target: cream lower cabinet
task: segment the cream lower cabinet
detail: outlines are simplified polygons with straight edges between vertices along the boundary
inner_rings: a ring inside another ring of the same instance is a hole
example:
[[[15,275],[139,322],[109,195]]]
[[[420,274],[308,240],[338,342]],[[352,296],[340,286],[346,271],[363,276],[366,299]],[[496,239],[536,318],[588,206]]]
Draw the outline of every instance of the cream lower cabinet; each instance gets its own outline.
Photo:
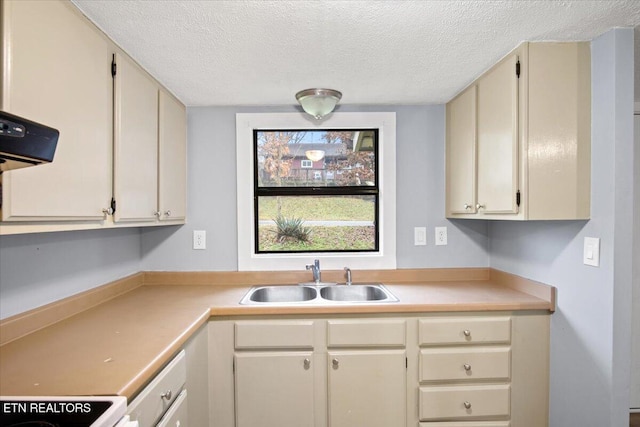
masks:
[[[280,426],[351,427],[394,427],[409,426],[432,427],[542,427],[548,426],[549,348],[549,313],[506,312],[502,313],[444,313],[407,316],[403,318],[379,316],[346,316],[338,318],[316,318],[292,317],[287,319],[217,320],[210,322],[209,351],[210,418],[212,427]]]
[[[538,42],[522,44],[479,78],[446,105],[446,217],[451,218],[533,220],[589,219],[590,214],[590,142],[591,123],[590,50],[588,42]]]
[[[236,353],[235,360],[235,388],[236,410],[236,427],[251,427],[260,425],[286,427],[310,427],[314,425],[314,376],[310,366],[315,365],[311,352],[270,351],[251,353]]]
[[[406,425],[406,379],[407,359],[405,347],[406,341],[406,321],[402,319],[331,319],[326,322],[328,357],[327,369],[328,385],[328,427],[366,426],[370,427],[401,426]]]
[[[235,327],[234,382],[235,386],[235,418],[237,427],[250,427],[258,425],[290,427],[314,427],[315,388],[314,383],[314,371],[316,367],[313,352],[314,323],[310,321],[299,321],[293,320],[280,322],[236,322]]]

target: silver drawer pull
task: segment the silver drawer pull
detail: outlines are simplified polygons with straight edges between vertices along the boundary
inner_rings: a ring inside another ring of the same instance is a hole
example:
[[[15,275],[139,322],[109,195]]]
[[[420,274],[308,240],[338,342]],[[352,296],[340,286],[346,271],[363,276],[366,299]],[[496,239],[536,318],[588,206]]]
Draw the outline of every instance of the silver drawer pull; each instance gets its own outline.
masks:
[[[464,205],[464,209],[467,210],[471,209],[472,207],[472,205],[465,203]]]
[[[471,405],[472,406],[470,402],[466,401],[463,404],[466,409],[471,409]]]
[[[173,391],[169,390],[160,395],[161,398],[167,400],[167,401],[171,400],[172,396],[172,392]]]
[[[339,367],[339,360],[335,358],[332,360],[332,364],[335,370],[336,369]]]
[[[471,335],[471,334],[470,330],[464,330],[463,333],[465,337],[470,337]]]
[[[311,364],[311,362],[309,358],[305,358],[304,361],[304,369],[309,369]]]
[[[467,370],[467,372],[471,370],[471,365],[467,364],[464,364],[463,366],[465,370],[466,372]]]
[[[165,216],[169,217],[171,216],[171,212],[172,211],[168,210],[164,212]]]

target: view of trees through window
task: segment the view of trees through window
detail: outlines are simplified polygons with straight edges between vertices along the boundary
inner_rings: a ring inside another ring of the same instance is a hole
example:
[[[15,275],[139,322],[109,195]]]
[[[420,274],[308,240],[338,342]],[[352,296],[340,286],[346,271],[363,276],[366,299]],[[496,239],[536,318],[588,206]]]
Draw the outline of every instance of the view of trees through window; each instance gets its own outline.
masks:
[[[377,150],[378,129],[373,129],[345,130],[254,130],[254,182],[256,230],[256,252],[295,252],[378,251],[377,219],[378,215]]]

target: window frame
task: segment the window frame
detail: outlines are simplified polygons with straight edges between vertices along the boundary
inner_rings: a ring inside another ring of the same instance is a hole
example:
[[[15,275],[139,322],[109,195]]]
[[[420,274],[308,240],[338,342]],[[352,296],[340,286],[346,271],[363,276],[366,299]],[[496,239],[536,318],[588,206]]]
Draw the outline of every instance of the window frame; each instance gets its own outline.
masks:
[[[283,131],[297,132],[302,131],[316,131],[320,129],[253,129],[253,178],[254,186],[253,190],[254,200],[254,236],[259,234],[259,222],[257,218],[259,214],[259,197],[296,196],[375,196],[374,218],[373,222],[376,229],[374,239],[374,249],[354,249],[350,250],[334,249],[323,251],[321,253],[338,253],[345,254],[359,252],[378,252],[380,231],[379,212],[380,199],[379,182],[379,132],[378,128],[368,129],[362,129],[358,128],[353,131],[371,131],[375,134],[374,159],[374,185],[356,185],[328,186],[324,185],[290,186],[260,186],[258,178],[259,174],[258,133],[262,132]],[[319,253],[311,250],[290,252],[284,251],[259,251],[259,239],[254,239],[254,253],[258,254],[273,253],[291,254],[300,253]],[[313,181],[322,179],[322,170],[313,168],[314,174]],[[321,128],[322,131],[342,131],[346,129]]]
[[[308,159],[305,159],[301,160],[301,169],[313,169],[313,161]]]
[[[304,265],[315,259],[321,259],[322,269],[341,269],[346,266],[356,269],[396,269],[396,214],[395,210],[396,194],[396,114],[392,112],[355,113],[334,113],[319,122],[301,113],[236,113],[236,145],[238,265],[238,271],[295,270],[303,269]],[[311,252],[289,253],[255,253],[254,173],[254,130],[289,130],[291,129],[309,130],[342,129],[378,129],[378,165],[379,211],[378,215],[379,243],[378,252]]]

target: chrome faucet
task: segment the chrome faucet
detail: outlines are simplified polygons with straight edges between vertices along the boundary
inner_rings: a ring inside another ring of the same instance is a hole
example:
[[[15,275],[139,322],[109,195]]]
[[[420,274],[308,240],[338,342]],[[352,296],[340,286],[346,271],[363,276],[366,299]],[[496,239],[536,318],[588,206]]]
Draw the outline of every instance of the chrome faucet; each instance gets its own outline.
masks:
[[[320,263],[319,259],[315,259],[313,264],[306,265],[306,270],[311,270],[313,275],[313,279],[316,284],[318,284],[321,282],[321,278]]]
[[[344,267],[346,281],[345,284],[347,285],[351,285],[352,283],[352,278],[351,269],[347,267]]]

